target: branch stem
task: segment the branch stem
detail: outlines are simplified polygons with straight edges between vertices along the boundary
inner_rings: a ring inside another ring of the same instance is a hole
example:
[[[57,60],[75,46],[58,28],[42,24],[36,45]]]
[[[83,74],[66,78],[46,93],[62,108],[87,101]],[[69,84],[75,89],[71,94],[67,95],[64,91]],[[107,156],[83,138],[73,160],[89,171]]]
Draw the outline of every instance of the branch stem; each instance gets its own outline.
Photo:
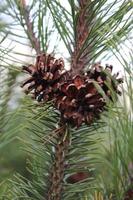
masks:
[[[55,160],[52,169],[52,171],[50,179],[51,183],[48,193],[48,199],[46,200],[61,200],[62,193],[63,187],[63,182],[65,167],[66,163],[65,162],[66,155],[68,150],[69,142],[69,136],[68,131],[66,125],[65,128],[58,134],[57,143],[55,149]]]
[[[24,28],[24,29],[26,32],[28,36],[29,41],[30,41],[32,46],[35,50],[37,54],[40,54],[41,53],[40,42],[38,38],[37,38],[33,29],[33,23],[30,18],[30,10],[29,10],[25,0],[21,0],[20,11],[22,15],[25,22],[25,24],[21,22],[21,23]],[[25,26],[26,26],[26,30],[25,30]]]
[[[91,2],[87,0],[79,0],[79,8],[77,20],[76,25],[75,42],[74,50],[72,54],[71,63],[71,71],[73,75],[79,74],[83,72],[83,68],[84,69],[87,62],[88,60],[89,62],[89,57],[88,50],[90,51],[91,46],[90,46],[85,50],[83,47],[89,34],[90,30],[90,26],[89,26],[87,18],[89,10],[88,6]],[[82,49],[82,54],[81,52]],[[87,56],[84,56],[85,55]]]

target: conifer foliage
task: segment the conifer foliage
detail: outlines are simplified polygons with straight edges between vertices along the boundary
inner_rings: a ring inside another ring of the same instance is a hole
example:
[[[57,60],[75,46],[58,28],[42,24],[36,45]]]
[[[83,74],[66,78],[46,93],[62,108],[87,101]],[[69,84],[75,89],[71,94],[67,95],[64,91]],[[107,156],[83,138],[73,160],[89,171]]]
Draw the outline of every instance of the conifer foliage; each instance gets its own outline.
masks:
[[[31,95],[32,99],[25,95],[25,101],[21,102],[20,111],[25,116],[26,126],[22,129],[30,135],[29,140],[25,141],[26,151],[32,155],[32,159],[28,163],[28,168],[32,175],[29,179],[18,174],[10,181],[8,195],[2,195],[7,198],[28,200],[92,200],[97,199],[124,200],[128,199],[132,194],[132,190],[129,178],[131,174],[128,169],[128,164],[122,164],[121,158],[123,151],[120,141],[123,142],[125,137],[124,133],[121,129],[123,121],[118,121],[119,106],[117,107],[116,103],[122,92],[123,79],[116,73],[112,71],[118,67],[108,64],[104,65],[96,61],[112,52],[117,55],[121,44],[131,31],[131,0],[126,0],[121,2],[116,0],[103,0],[97,1],[93,0],[68,0],[68,9],[60,1],[46,0],[34,1],[29,3],[26,1],[6,0],[9,7],[6,13],[13,18],[14,14],[17,22],[23,29],[25,33],[25,39],[28,39],[30,47],[35,53],[35,61],[28,64],[23,64],[22,71],[27,74],[27,78],[21,85],[26,94]],[[56,54],[60,47],[52,53],[47,52],[53,43],[56,34],[69,55],[69,70],[66,70],[66,60],[63,50],[61,49],[62,58],[57,58]],[[104,149],[104,145],[101,141],[110,133],[112,129],[113,141],[109,148],[113,148],[111,156],[106,144]],[[108,176],[112,182],[108,185],[105,184],[103,172],[107,173],[108,168],[111,172]],[[115,143],[117,125],[120,126],[121,134]],[[131,162],[131,156],[125,153],[127,160]],[[113,124],[112,115],[115,120],[114,127],[110,126]],[[103,162],[105,162],[104,170],[101,170]],[[123,58],[125,67],[127,64]],[[114,170],[114,166],[120,170]],[[107,123],[109,117],[110,125]],[[11,27],[10,34],[13,34]],[[116,161],[113,160],[116,155]],[[127,126],[129,121],[127,119]]]

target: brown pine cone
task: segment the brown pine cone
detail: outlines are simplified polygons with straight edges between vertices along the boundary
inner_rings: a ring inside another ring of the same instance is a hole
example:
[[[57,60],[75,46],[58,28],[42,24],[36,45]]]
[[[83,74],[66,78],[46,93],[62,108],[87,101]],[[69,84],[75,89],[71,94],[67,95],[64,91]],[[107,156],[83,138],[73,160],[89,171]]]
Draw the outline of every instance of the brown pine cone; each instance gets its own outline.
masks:
[[[106,66],[105,70],[100,64],[101,63],[96,63],[93,67],[88,73],[87,71],[87,75],[78,75],[72,78],[71,80],[67,81],[60,86],[59,90],[60,92],[56,99],[56,108],[61,112],[61,116],[64,122],[66,122],[73,125],[74,126],[79,127],[82,123],[91,124],[95,119],[100,117],[100,113],[105,110],[105,107],[108,99],[114,100],[114,94],[116,93],[120,94],[119,89],[118,91],[118,86],[122,81],[122,79],[117,79],[118,75],[111,75],[113,67],[110,65],[106,65]],[[96,86],[96,84],[101,88],[104,95],[102,95]]]
[[[127,190],[125,195],[124,200],[133,200],[133,184],[132,187]]]
[[[67,183],[72,184],[77,183],[83,181],[84,181],[88,178],[92,176],[93,175],[88,172],[76,172],[76,173],[69,176],[66,180]]]
[[[27,86],[26,93],[30,93],[32,91],[35,99],[40,102],[41,101],[45,102],[53,100],[53,105],[60,111],[61,115],[61,121],[68,123],[74,126],[79,127],[82,123],[91,124],[95,119],[100,117],[100,113],[105,110],[105,107],[109,99],[114,100],[117,93],[120,94],[120,91],[118,90],[118,86],[123,80],[117,77],[119,74],[112,75],[112,69],[113,69],[112,65],[106,65],[105,69],[98,63],[94,64],[91,70],[85,75],[77,75],[73,77],[70,74],[70,72],[66,72],[64,68],[64,63],[62,59],[56,59],[52,56],[44,53],[37,56],[36,63],[35,65],[23,66],[23,71],[26,71],[31,77],[26,80],[22,85],[22,87]]]
[[[87,74],[88,79],[92,79],[96,81],[101,87],[104,91],[107,96],[112,100],[112,95],[114,94],[111,94],[111,90],[117,94],[121,95],[121,93],[118,88],[118,85],[122,83],[123,83],[123,79],[122,78],[118,78],[119,74],[119,73],[112,75],[113,66],[111,65],[106,64],[105,70],[104,67],[99,63],[97,63],[92,66],[92,70],[88,71]]]
[[[64,61],[61,59],[55,59],[52,55],[43,53],[43,54],[38,55],[36,59],[36,63],[35,65],[23,66],[23,71],[27,72],[31,77],[26,80],[22,85],[22,87],[28,86],[27,87],[25,91],[26,93],[30,93],[32,90],[35,99],[40,102],[41,101],[46,102],[50,100],[54,100],[55,94],[59,87],[61,81],[61,83],[66,80],[66,73],[64,69]]]
[[[56,106],[59,110],[61,113],[62,119],[66,122],[78,127],[84,122],[88,123],[89,124],[93,121],[95,117],[98,117],[100,112],[103,110],[103,106],[105,105],[105,101],[102,96],[98,92],[94,85],[93,80],[87,81],[82,77],[80,75],[76,75],[71,81],[71,83],[66,82],[60,86],[60,93],[57,98],[56,105]]]

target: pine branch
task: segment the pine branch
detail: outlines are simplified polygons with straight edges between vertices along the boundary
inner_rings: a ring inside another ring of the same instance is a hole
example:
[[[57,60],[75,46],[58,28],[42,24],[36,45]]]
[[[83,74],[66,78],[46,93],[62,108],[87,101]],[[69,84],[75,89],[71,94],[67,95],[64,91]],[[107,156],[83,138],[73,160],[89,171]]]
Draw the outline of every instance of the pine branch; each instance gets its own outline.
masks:
[[[41,51],[40,44],[39,40],[36,36],[33,29],[33,23],[30,19],[30,12],[26,4],[26,1],[25,0],[21,0],[20,5],[20,14],[23,16],[25,23],[25,26],[22,22],[21,23],[25,30],[25,27],[26,24],[26,28],[25,32],[26,31],[27,34],[32,46],[35,50],[37,54],[40,54]]]
[[[66,154],[68,150],[69,140],[69,135],[68,135],[66,126],[62,126],[64,127],[60,129],[60,133],[58,135],[57,144],[55,148],[55,161],[52,168],[52,172],[50,176],[51,184],[50,188],[48,192],[48,200],[61,200],[62,193],[63,187],[63,182],[65,166],[65,160]]]
[[[74,50],[72,56],[71,65],[71,69],[73,74],[78,74],[82,72],[84,68],[87,61],[88,61],[89,57],[88,51],[90,51],[91,46],[90,46],[79,56],[80,51],[82,48],[87,38],[90,31],[90,24],[89,26],[87,18],[88,14],[88,10],[89,4],[92,2],[89,0],[79,0],[79,11],[76,26],[76,32],[75,45]]]
[[[25,199],[29,198],[43,200],[45,199],[50,200],[56,200],[67,199],[71,196],[77,199],[81,198],[88,188],[91,190],[89,179],[92,181],[93,177],[90,172],[95,163],[95,159],[90,156],[89,158],[89,152],[91,155],[93,150],[97,147],[94,142],[90,139],[90,134],[93,134],[91,128],[85,131],[82,126],[80,130],[79,127],[83,122],[87,122],[89,126],[93,121],[91,120],[95,117],[94,113],[100,113],[104,110],[101,108],[105,105],[104,100],[101,95],[100,88],[94,88],[93,84],[88,84],[86,88],[85,87],[86,82],[79,77],[78,78],[72,79],[70,83],[60,91],[59,96],[58,106],[55,107],[62,113],[61,117],[64,118],[64,123],[67,117],[67,122],[69,123],[73,120],[78,126],[77,132],[71,134],[71,145],[69,146],[70,143],[67,125],[60,126],[58,134],[55,125],[54,128],[53,134],[56,134],[56,137],[51,138],[51,134],[45,135],[44,127],[39,124],[48,124],[48,127],[51,126],[50,119],[46,119],[49,117],[42,118],[39,112],[39,118],[41,118],[41,123],[34,122],[37,117],[33,118],[32,125],[32,129],[38,128],[38,130],[34,130],[37,136],[39,136],[41,140],[48,138],[49,142],[49,148],[45,147],[43,142],[39,152],[40,143],[36,148],[35,155],[38,155],[37,158],[41,155],[44,160],[44,163],[40,162],[39,167],[37,164],[37,175],[40,168],[43,166],[42,171],[32,184],[28,181],[19,186],[23,194]],[[42,56],[38,57],[36,66],[24,66],[25,71],[29,72],[31,78],[23,84],[23,86],[30,82],[31,84],[28,88],[30,93],[30,90],[35,89],[35,98],[39,101],[45,101],[46,97],[53,100],[57,94],[59,88],[57,83],[54,88],[53,81],[58,83],[64,65],[61,59],[58,65],[54,65],[55,58],[44,54]],[[92,44],[91,42],[86,44],[87,39],[90,35],[91,27],[95,19],[95,13],[90,17],[93,19],[88,22],[87,15],[89,15],[90,8],[93,7],[93,1],[79,0],[79,11],[77,15],[75,34],[75,44],[72,59],[72,75],[80,74],[90,59],[89,54]],[[40,44],[34,32],[33,23],[30,18],[30,9],[26,6],[26,2],[23,0],[21,2],[20,13],[22,17],[22,24],[34,49],[35,49],[38,55],[41,51],[40,48]],[[98,71],[88,72],[87,81],[92,78],[102,85],[107,74],[102,71],[102,67],[98,66]],[[79,98],[85,99],[86,107],[83,106],[83,100],[80,106],[81,101],[78,101]],[[106,95],[111,98],[109,90],[105,91]],[[48,160],[44,155],[46,151],[49,157]],[[65,83],[66,79],[61,80],[60,84]],[[106,67],[112,71],[112,66]],[[53,87],[56,91],[56,95],[52,90]],[[73,104],[77,101],[79,105]],[[70,115],[66,116],[68,110]],[[49,166],[51,166],[51,171],[49,170]],[[75,112],[71,111],[71,107]],[[46,117],[49,113],[45,113]],[[53,125],[57,124],[57,120]],[[97,91],[99,94],[95,95]],[[78,195],[79,192],[83,194]],[[68,146],[69,148],[69,155],[68,152]],[[99,77],[96,77],[97,73]],[[42,132],[42,135],[38,132]],[[48,177],[49,181],[46,181]],[[105,89],[106,83],[103,90]],[[101,105],[100,108],[97,106]],[[96,119],[99,117],[98,114]],[[47,178],[42,177],[43,175]],[[70,101],[65,101],[66,99]],[[88,108],[88,113],[86,112]],[[54,139],[54,144],[52,143]],[[45,87],[48,86],[48,89]],[[73,16],[74,20],[75,16]],[[30,130],[31,126],[29,126]],[[74,179],[78,176],[78,178]]]

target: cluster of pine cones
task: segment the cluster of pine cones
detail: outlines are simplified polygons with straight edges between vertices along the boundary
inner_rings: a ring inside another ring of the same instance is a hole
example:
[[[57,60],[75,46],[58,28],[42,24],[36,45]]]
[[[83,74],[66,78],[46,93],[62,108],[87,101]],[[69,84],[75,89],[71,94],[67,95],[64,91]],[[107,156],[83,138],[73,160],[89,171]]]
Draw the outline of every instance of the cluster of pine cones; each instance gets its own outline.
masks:
[[[34,98],[39,102],[45,102],[52,101],[54,107],[60,111],[61,115],[61,119],[63,122],[71,124],[73,126],[79,127],[83,123],[89,124],[93,122],[97,117],[99,119],[100,113],[104,111],[108,100],[115,100],[116,94],[120,94],[120,91],[118,89],[118,84],[122,83],[122,79],[118,78],[118,74],[112,76],[112,71],[113,67],[110,65],[106,65],[105,69],[98,63],[94,64],[89,71],[83,74],[79,74],[72,76],[70,72],[65,70],[64,63],[63,59],[56,59],[50,54],[43,53],[37,56],[35,65],[23,66],[23,71],[27,72],[30,76],[22,85],[22,87],[26,88],[25,91],[27,93],[32,93]]]

